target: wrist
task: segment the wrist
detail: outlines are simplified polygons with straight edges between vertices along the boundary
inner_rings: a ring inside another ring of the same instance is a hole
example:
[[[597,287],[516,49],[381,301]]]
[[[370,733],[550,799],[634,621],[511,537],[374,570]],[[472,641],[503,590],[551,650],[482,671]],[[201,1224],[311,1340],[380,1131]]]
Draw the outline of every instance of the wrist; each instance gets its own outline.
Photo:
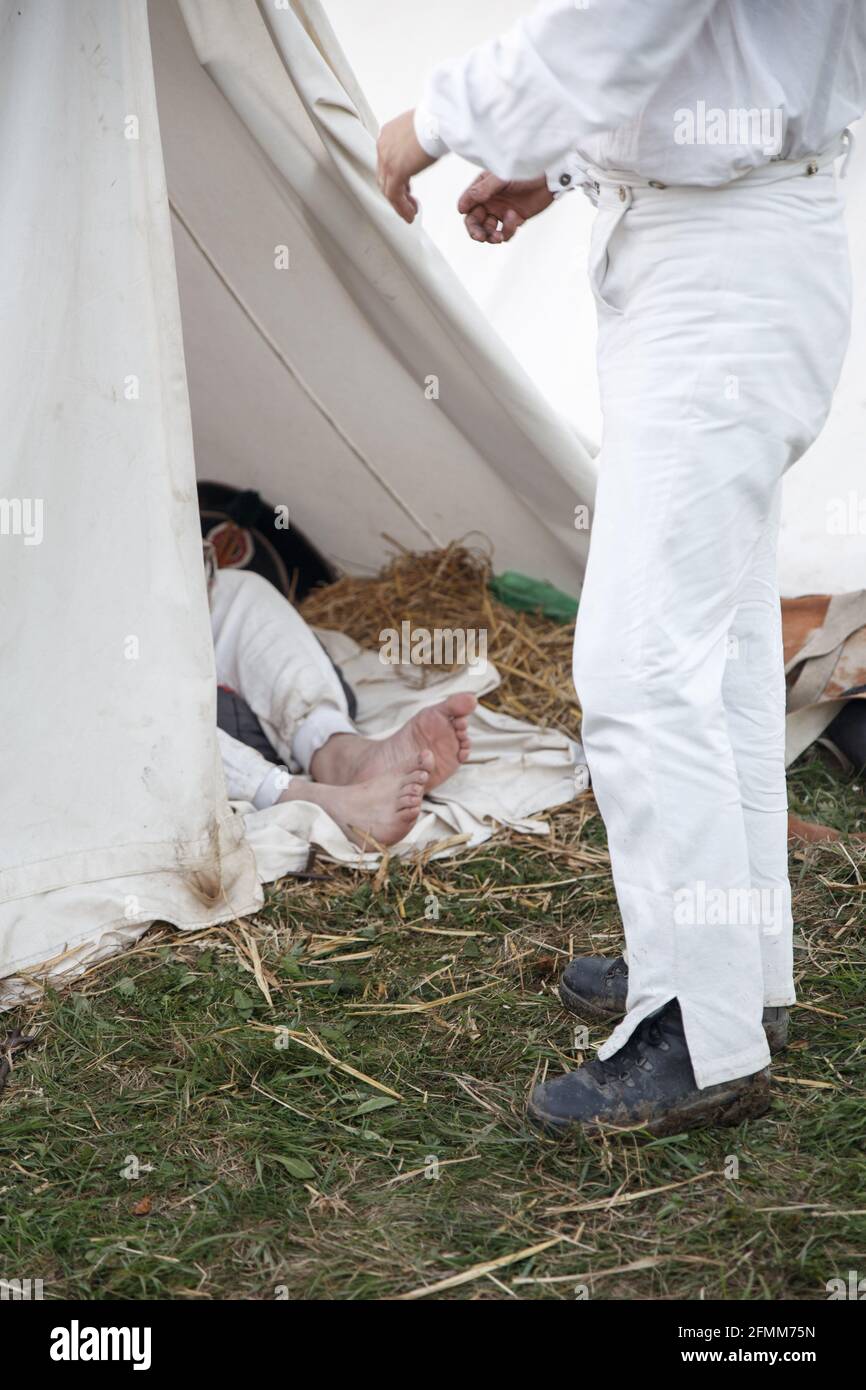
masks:
[[[413,125],[416,138],[424,153],[433,160],[439,159],[449,152],[449,147],[442,138],[438,119],[430,108],[422,101],[416,107],[413,113]]]

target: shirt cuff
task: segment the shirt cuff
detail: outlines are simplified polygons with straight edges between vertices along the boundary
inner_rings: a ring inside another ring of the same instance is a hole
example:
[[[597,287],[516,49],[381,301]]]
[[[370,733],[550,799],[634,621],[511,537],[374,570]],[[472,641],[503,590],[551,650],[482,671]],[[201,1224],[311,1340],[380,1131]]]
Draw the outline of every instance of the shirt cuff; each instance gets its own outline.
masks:
[[[291,757],[304,773],[309,773],[313,757],[333,735],[343,733],[355,733],[356,729],[345,713],[335,706],[327,705],[320,705],[300,723],[294,735],[291,747]]]
[[[548,189],[556,196],[572,191],[585,181],[585,171],[578,161],[578,157],[573,151],[566,155],[553,166],[544,171]]]
[[[272,767],[259,786],[253,799],[253,805],[256,810],[267,809],[275,804],[291,779],[289,772],[284,766],[277,765]]]
[[[422,101],[416,106],[413,117],[414,130],[419,143],[427,154],[434,159],[440,158],[449,152],[449,147],[441,137],[438,119],[428,105]]]

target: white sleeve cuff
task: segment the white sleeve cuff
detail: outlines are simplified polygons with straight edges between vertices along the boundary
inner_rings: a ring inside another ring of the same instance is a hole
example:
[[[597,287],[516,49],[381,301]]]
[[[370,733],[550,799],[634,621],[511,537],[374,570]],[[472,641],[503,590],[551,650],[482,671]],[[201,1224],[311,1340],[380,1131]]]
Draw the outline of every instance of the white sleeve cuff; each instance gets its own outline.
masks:
[[[292,777],[284,766],[274,765],[260,784],[253,799],[253,805],[256,810],[266,809],[276,804],[281,794],[287,787]]]
[[[585,179],[585,170],[579,165],[577,154],[570,152],[554,165],[545,171],[545,176],[548,189],[556,196],[572,191],[583,183]]]
[[[344,712],[335,706],[327,705],[319,705],[300,724],[294,734],[291,749],[292,760],[299,766],[304,773],[309,773],[314,754],[335,734],[356,732],[355,727]]]
[[[441,137],[438,120],[428,105],[422,101],[416,106],[413,117],[413,121],[416,137],[424,150],[430,157],[436,159],[440,158],[449,152],[449,147]]]

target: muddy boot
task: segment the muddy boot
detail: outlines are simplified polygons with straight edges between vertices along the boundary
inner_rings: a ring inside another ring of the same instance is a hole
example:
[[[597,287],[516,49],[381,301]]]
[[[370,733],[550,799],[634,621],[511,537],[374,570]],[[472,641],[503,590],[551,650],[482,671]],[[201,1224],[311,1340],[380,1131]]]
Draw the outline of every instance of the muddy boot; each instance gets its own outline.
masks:
[[[558,990],[561,1001],[566,1009],[584,1018],[603,1020],[621,1016],[625,1013],[628,987],[628,966],[622,957],[587,956],[574,958],[563,972]],[[786,1048],[788,1037],[789,1011],[787,1007],[766,1007],[763,1012],[763,1025],[771,1053],[778,1053]]]
[[[564,971],[559,984],[559,996],[566,1009],[583,1017],[602,1020],[621,1016],[625,1014],[628,988],[628,966],[622,957],[587,956],[574,958]]]
[[[736,1125],[769,1110],[769,1069],[699,1089],[694,1077],[677,1000],[673,1000],[641,1023],[624,1046],[605,1062],[595,1058],[577,1069],[534,1088],[528,1104],[528,1119],[550,1137],[562,1137],[577,1128],[594,1135],[608,1128],[643,1128],[655,1136],[667,1136],[691,1129],[720,1125]]]

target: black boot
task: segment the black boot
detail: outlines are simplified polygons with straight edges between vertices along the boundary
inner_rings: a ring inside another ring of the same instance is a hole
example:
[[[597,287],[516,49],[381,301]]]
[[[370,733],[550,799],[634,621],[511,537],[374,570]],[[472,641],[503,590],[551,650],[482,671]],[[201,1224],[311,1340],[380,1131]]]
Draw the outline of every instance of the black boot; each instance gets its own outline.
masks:
[[[622,957],[587,956],[574,958],[565,969],[559,984],[559,996],[566,1009],[583,1017],[594,1019],[608,1019],[622,1016],[625,1012],[628,987],[628,965]]]
[[[616,958],[588,956],[574,958],[564,971],[559,984],[560,999],[567,1010],[584,1018],[604,1020],[621,1016],[625,1013],[628,987],[628,966],[621,956]],[[783,1050],[787,1046],[789,1014],[787,1007],[769,1007],[764,1009],[762,1020],[770,1051],[774,1054]]]
[[[561,1137],[576,1126],[591,1135],[609,1127],[644,1128],[657,1137],[714,1125],[733,1125],[765,1113],[770,1105],[768,1069],[701,1089],[696,1084],[676,999],[638,1025],[628,1042],[609,1060],[592,1059],[576,1070],[535,1087],[528,1103],[528,1116],[532,1123],[553,1137]]]

